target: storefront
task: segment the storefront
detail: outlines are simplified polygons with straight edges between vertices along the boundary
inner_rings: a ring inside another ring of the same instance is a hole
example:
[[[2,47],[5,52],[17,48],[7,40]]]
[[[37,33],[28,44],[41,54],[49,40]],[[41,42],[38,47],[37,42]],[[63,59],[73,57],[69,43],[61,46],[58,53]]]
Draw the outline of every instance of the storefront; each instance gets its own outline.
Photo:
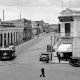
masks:
[[[58,49],[57,52],[57,54],[60,54],[61,60],[69,60],[72,55],[72,44],[61,44]]]

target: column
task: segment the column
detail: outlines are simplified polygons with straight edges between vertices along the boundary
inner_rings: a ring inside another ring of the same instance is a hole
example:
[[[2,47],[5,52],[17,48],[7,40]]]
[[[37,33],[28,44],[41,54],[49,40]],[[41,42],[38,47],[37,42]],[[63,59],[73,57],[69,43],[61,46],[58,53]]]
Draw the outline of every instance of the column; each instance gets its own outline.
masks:
[[[76,19],[73,24],[73,36],[76,37],[77,36],[76,33],[76,26],[77,28],[76,23]]]
[[[16,41],[16,30],[15,32],[15,43]]]
[[[21,33],[21,38],[23,42],[23,30]]]
[[[14,43],[14,32],[12,32],[12,43]]]

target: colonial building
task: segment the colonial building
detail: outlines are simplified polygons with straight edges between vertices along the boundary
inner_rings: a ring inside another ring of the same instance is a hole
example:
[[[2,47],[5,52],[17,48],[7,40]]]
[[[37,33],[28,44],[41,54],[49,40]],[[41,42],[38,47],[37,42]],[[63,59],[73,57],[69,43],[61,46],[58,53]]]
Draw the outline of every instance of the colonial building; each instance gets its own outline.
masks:
[[[16,28],[23,28],[24,32],[23,30],[23,38],[24,40],[28,40],[32,38],[33,34],[32,33],[32,29],[31,20],[28,20],[24,18],[23,19],[13,20],[5,21],[2,23],[13,23],[11,24],[15,25]]]
[[[9,27],[11,25],[4,27],[6,26],[0,25],[0,47],[10,45],[15,45],[23,41],[23,28]]]
[[[71,10],[67,8],[68,9],[66,9],[62,11],[61,12],[59,18],[58,16],[59,20],[59,41],[57,43],[56,52],[60,53],[64,58],[70,58],[71,56],[74,57],[80,57],[80,11]]]

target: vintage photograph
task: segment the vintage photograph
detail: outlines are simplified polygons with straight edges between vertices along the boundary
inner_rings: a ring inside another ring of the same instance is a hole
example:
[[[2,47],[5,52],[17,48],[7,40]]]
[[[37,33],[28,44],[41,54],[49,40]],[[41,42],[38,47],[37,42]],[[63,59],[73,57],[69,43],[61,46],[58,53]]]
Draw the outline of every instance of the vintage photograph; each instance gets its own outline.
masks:
[[[0,0],[0,80],[80,80],[80,0]]]

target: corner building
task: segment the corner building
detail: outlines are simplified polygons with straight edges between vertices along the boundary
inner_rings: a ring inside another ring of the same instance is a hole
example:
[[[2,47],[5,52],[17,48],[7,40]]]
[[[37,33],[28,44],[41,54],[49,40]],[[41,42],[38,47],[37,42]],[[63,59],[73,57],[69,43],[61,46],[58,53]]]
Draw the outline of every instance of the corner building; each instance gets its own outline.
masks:
[[[62,11],[61,12],[59,18],[58,16],[59,20],[59,39],[57,43],[58,43],[57,48],[57,50],[56,51],[62,55],[67,58],[70,58],[71,56],[74,57],[80,57],[80,11],[77,11],[73,10],[66,8],[68,9],[66,9]]]

